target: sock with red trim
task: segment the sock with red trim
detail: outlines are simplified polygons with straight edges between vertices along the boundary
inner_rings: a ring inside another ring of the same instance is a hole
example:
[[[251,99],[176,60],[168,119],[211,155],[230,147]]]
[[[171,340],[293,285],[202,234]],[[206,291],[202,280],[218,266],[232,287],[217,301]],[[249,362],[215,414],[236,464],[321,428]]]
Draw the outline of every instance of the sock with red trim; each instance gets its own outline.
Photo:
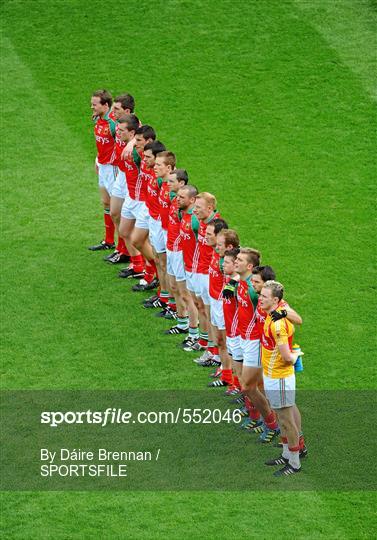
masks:
[[[289,456],[288,441],[287,437],[282,436],[281,439],[281,441],[283,445],[283,450],[282,455],[284,458],[289,460],[290,454]]]
[[[111,209],[108,208],[104,209],[104,213],[105,235],[105,242],[109,244],[113,244],[114,242],[114,237],[115,227],[110,214],[110,210]]]
[[[301,433],[299,436],[299,445],[301,451],[305,446],[305,442],[304,435]]]
[[[289,455],[289,463],[292,467],[296,469],[300,469],[301,465],[300,466],[299,452],[300,448],[298,444],[297,446],[292,447],[288,447]]]
[[[239,379],[237,375],[233,375],[233,385],[238,388],[240,388],[241,387]]]

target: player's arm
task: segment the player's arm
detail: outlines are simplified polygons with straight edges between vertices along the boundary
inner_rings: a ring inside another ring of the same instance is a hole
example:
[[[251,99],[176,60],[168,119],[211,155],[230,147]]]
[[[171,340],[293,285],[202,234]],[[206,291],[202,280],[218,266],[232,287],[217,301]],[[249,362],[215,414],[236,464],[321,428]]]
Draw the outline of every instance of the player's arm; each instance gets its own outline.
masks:
[[[275,322],[281,319],[286,318],[292,323],[296,325],[301,325],[303,321],[300,315],[287,304],[285,302],[279,309],[272,312],[271,315],[272,320]]]
[[[288,343],[282,343],[278,345],[279,351],[284,361],[288,363],[295,364],[296,361],[300,353],[298,352],[291,352]]]
[[[136,139],[134,138],[130,141],[129,141],[123,150],[121,156],[122,159],[125,160],[131,155],[132,155],[133,150],[136,143]]]
[[[298,352],[296,353],[291,352],[289,344],[289,338],[287,326],[286,322],[280,320],[276,322],[272,322],[271,326],[272,334],[278,347],[280,353],[284,361],[291,364],[295,363],[299,354]]]

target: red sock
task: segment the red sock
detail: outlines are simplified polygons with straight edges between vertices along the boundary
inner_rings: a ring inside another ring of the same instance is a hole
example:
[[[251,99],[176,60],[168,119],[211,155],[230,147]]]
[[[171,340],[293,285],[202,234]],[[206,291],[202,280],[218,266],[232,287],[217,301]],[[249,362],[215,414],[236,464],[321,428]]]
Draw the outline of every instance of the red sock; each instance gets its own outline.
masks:
[[[288,440],[287,437],[283,436],[281,438],[281,442],[284,444],[288,444]]]
[[[233,375],[233,385],[238,388],[240,388],[240,383],[239,378],[235,375]]]
[[[276,416],[273,410],[264,418],[264,421],[267,427],[274,430],[278,429],[278,425],[276,420]]]
[[[292,447],[288,447],[288,450],[291,452],[299,452],[300,448],[298,444],[297,446]]]
[[[232,370],[230,369],[223,369],[221,375],[221,380],[230,384],[232,383]]]
[[[144,279],[148,282],[146,283],[151,283],[153,280],[157,272],[155,263],[152,259],[151,261],[146,260],[145,267],[145,274]]]
[[[131,261],[133,265],[133,268],[137,274],[143,272],[144,268],[144,263],[142,255],[139,255],[135,256],[131,256]]]
[[[198,342],[199,344],[200,345],[205,348],[207,348],[208,342],[208,340],[201,338],[200,338]]]
[[[250,398],[247,396],[245,396],[245,405],[248,411],[250,412],[252,408],[252,404]]]
[[[129,255],[127,248],[124,241],[122,237],[118,236],[118,240],[117,244],[116,249],[120,254]]]
[[[260,413],[252,403],[251,411],[250,409],[249,414],[249,415],[251,419],[256,421],[260,419]]]
[[[109,244],[113,244],[114,242],[114,235],[115,227],[111,217],[110,212],[109,210],[105,210],[104,213],[105,234],[105,242]]]
[[[169,296],[168,306],[174,311],[178,310],[177,309],[176,304],[174,297]]]
[[[300,435],[299,440],[299,445],[301,451],[305,446],[305,440],[303,435]]]

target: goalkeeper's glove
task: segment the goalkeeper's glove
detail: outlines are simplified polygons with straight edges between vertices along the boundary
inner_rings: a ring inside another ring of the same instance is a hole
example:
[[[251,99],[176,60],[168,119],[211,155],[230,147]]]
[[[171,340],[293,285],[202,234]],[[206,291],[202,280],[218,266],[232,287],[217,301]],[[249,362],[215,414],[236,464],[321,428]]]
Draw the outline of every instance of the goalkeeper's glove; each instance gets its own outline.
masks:
[[[238,282],[237,281],[232,279],[226,284],[222,292],[222,296],[225,298],[231,298],[235,296],[236,287]]]
[[[287,311],[285,310],[277,311],[275,310],[270,313],[273,322],[275,322],[283,318],[287,317]]]

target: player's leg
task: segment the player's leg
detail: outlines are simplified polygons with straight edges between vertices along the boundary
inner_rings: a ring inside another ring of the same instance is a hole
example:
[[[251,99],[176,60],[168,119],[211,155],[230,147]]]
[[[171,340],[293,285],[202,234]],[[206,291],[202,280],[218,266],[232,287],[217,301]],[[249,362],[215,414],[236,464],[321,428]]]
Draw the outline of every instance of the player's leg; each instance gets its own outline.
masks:
[[[98,164],[98,174],[99,192],[102,205],[104,209],[105,239],[99,244],[88,248],[93,251],[112,249],[114,246],[114,234],[115,228],[110,213],[110,196],[115,179],[115,168],[109,164]]]
[[[135,223],[135,219],[130,219],[129,217],[125,217],[126,211],[125,213],[124,208],[127,203],[127,198],[123,205],[121,213],[121,218],[119,228],[119,233],[123,239],[126,245],[130,255],[132,266],[131,268],[127,268],[121,271],[119,274],[120,277],[128,278],[129,277],[143,277],[144,273],[144,262],[142,256],[133,246],[131,242],[131,238]]]

